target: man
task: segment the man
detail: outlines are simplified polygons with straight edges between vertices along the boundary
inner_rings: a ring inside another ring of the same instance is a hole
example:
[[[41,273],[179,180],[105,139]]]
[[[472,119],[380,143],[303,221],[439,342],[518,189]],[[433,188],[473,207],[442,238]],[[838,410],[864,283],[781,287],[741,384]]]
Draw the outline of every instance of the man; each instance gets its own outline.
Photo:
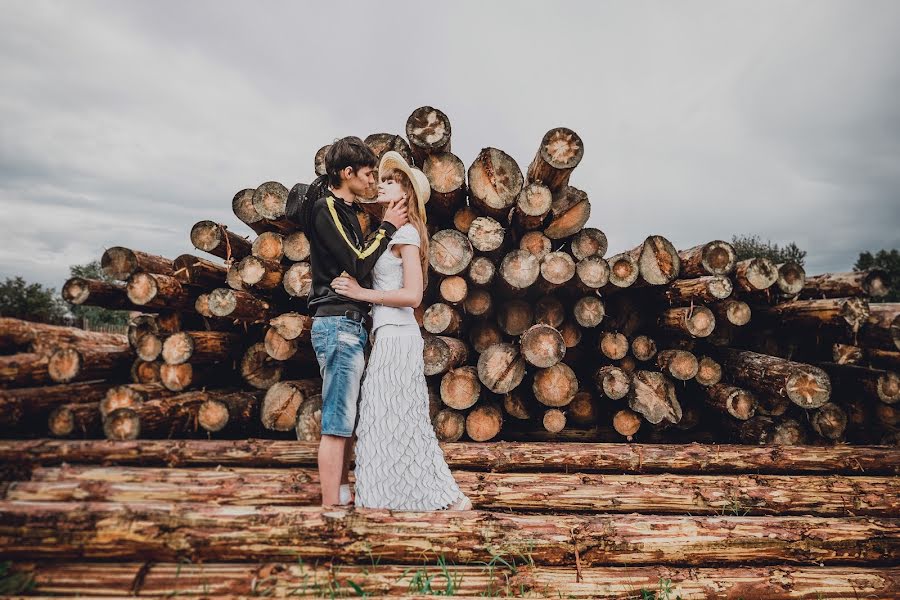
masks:
[[[330,283],[343,272],[357,279],[361,285],[370,285],[372,268],[398,228],[407,222],[405,202],[389,205],[380,226],[369,240],[364,240],[354,207],[355,198],[363,196],[374,186],[377,157],[358,137],[346,137],[332,144],[325,157],[328,189],[312,206],[307,232],[311,249],[312,287],[308,300],[309,311],[314,318],[311,337],[323,380],[321,438],[318,455],[318,462],[323,505],[350,504],[348,470],[351,443],[364,367],[364,350],[367,338],[366,319],[371,305],[337,295]]]

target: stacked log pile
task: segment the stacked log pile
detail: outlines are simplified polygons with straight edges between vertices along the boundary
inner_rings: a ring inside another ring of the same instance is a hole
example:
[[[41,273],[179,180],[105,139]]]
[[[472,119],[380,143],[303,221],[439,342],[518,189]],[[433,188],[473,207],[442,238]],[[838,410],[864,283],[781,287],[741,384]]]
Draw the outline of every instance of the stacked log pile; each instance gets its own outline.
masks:
[[[422,106],[407,120],[406,137],[379,132],[365,139],[376,154],[395,149],[424,170],[433,188],[428,210],[430,276],[425,298],[415,312],[425,335],[425,368],[430,384],[433,425],[441,440],[543,439],[591,441],[739,441],[745,443],[897,443],[900,354],[900,304],[878,303],[890,284],[882,271],[807,276],[799,263],[774,264],[761,256],[738,260],[731,244],[717,239],[679,250],[663,235],[650,235],[632,248],[610,254],[604,232],[586,225],[592,212],[588,194],[570,183],[585,150],[580,136],[565,127],[548,130],[525,169],[503,150],[485,147],[468,167],[451,151],[451,122],[441,110]],[[0,375],[21,408],[29,394],[63,394],[66,390],[33,392],[32,385],[82,385],[89,379],[105,381],[110,394],[139,400],[111,400],[74,394],[51,415],[49,429],[55,435],[104,435],[120,439],[164,435],[295,435],[315,440],[321,403],[317,364],[309,344],[311,321],[304,302],[311,283],[308,238],[288,219],[292,194],[302,194],[307,186],[267,182],[234,195],[231,212],[256,235],[244,238],[216,220],[200,221],[190,229],[190,242],[203,256],[187,254],[172,260],[128,248],[112,247],[102,257],[103,270],[120,284],[75,278],[66,283],[62,295],[72,303],[139,310],[125,343],[65,339],[50,352],[6,345]],[[379,219],[379,205],[361,198],[360,225],[368,232]],[[321,173],[326,146],[315,155],[315,173]],[[124,394],[111,383],[139,386]]]

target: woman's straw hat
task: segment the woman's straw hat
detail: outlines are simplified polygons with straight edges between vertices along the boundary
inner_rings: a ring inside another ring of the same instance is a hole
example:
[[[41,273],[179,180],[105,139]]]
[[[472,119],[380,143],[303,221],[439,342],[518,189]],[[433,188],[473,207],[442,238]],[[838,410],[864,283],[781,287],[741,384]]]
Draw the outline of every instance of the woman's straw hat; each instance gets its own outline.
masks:
[[[379,181],[383,173],[396,169],[405,173],[409,178],[412,184],[413,189],[417,197],[419,206],[419,212],[424,220],[426,216],[425,206],[429,199],[431,189],[430,184],[425,174],[420,170],[409,165],[402,155],[395,151],[388,151],[382,156],[379,166]]]

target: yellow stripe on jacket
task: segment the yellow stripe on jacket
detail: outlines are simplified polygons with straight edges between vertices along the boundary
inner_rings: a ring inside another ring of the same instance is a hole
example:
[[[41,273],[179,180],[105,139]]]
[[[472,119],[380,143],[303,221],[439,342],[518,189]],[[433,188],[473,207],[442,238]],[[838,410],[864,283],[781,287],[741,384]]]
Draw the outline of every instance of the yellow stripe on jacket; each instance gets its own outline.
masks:
[[[339,216],[335,208],[333,197],[328,196],[326,200],[327,205],[332,218],[338,230],[345,241],[353,250],[359,259],[363,259],[372,254],[378,247],[382,238],[385,236],[385,230],[379,229],[375,237],[367,248],[361,251],[349,239],[340,221]]]

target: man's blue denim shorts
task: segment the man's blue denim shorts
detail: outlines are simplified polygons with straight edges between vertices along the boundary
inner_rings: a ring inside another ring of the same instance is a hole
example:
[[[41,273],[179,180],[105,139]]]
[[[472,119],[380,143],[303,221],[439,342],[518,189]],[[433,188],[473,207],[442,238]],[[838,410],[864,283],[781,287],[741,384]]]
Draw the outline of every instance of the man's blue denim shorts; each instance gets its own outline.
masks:
[[[311,342],[317,358],[323,383],[322,392],[322,407],[321,434],[345,437],[352,437],[357,415],[360,387],[365,365],[364,351],[367,338],[367,333],[364,324],[343,316],[314,317],[311,333]]]

